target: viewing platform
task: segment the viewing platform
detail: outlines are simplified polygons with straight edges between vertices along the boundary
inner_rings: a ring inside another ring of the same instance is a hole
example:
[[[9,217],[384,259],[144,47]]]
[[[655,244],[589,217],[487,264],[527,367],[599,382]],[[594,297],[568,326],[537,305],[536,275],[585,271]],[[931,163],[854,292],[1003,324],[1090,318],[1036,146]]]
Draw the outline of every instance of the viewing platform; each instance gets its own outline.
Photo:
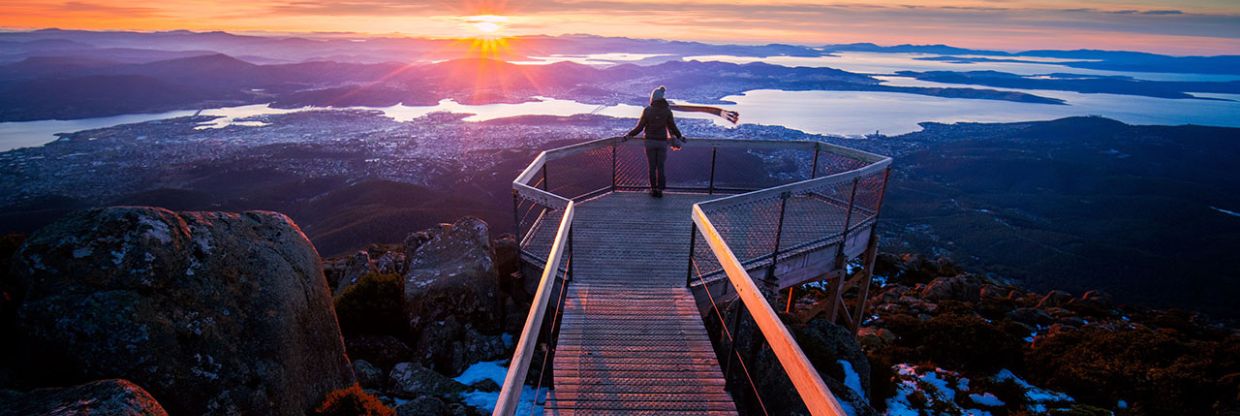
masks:
[[[662,199],[650,196],[643,141],[607,138],[545,151],[514,181],[514,218],[526,272],[542,275],[494,414],[532,413],[531,400],[549,415],[598,414],[762,414],[766,408],[749,367],[754,359],[742,349],[770,348],[812,415],[845,414],[776,314],[772,302],[790,313],[792,290],[806,282],[825,281],[830,299],[822,314],[855,330],[863,315],[877,240],[874,233],[891,159],[821,142],[691,139],[682,151],[670,153],[667,163],[668,188]],[[734,339],[743,318],[757,327],[760,339]]]

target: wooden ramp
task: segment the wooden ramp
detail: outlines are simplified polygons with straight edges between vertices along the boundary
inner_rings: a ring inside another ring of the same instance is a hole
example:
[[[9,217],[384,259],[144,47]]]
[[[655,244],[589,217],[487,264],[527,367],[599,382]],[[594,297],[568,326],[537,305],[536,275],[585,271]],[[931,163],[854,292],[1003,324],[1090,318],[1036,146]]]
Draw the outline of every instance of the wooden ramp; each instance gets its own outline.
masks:
[[[554,384],[544,408],[547,415],[736,415],[734,401],[725,390],[725,381],[692,294],[685,286],[689,249],[685,243],[691,230],[689,215],[692,204],[712,197],[700,194],[668,194],[658,200],[644,193],[613,193],[578,205],[574,229],[574,278],[568,289],[553,366]]]

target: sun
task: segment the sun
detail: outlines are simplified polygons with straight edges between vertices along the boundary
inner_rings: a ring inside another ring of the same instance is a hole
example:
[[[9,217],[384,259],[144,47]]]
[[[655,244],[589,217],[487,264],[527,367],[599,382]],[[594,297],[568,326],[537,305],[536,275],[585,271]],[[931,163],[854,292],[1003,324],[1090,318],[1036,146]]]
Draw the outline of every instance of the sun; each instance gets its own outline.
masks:
[[[491,15],[477,15],[465,17],[465,22],[475,30],[477,31],[477,37],[486,38],[494,38],[501,37],[506,24],[508,20],[507,16]]]

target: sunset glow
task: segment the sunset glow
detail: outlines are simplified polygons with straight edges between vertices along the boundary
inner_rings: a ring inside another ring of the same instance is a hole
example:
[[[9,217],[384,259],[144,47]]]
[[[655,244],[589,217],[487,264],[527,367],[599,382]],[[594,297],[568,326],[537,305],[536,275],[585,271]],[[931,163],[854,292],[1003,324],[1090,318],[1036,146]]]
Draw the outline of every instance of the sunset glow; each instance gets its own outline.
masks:
[[[471,16],[465,19],[470,24],[483,36],[490,37],[498,36],[500,31],[505,27],[502,25],[508,21],[507,17],[492,15],[482,15],[480,16]]]
[[[1010,1],[936,0],[916,2],[881,1],[865,2],[748,1],[688,0],[673,3],[642,0],[620,0],[605,2],[492,0],[411,2],[388,0],[350,2],[257,0],[252,2],[207,2],[196,0],[172,0],[154,3],[135,0],[92,1],[20,0],[6,3],[0,16],[0,28],[18,30],[46,28],[155,31],[184,29],[202,31],[301,33],[353,33],[442,38],[460,38],[566,34],[570,33],[726,43],[789,43],[812,44],[867,42],[883,44],[916,43],[943,43],[965,47],[1002,49],[1075,48],[1122,49],[1181,54],[1224,54],[1240,52],[1240,3],[1226,0],[1116,0],[1099,3]]]

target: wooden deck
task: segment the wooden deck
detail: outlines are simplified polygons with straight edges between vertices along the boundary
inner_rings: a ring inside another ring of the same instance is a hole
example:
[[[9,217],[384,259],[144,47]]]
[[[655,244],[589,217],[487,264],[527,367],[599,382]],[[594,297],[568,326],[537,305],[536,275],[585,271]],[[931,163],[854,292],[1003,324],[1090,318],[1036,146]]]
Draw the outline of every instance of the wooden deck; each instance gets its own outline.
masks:
[[[725,382],[693,296],[685,284],[689,248],[687,242],[691,228],[690,211],[693,204],[714,197],[698,194],[667,194],[660,200],[643,193],[614,193],[578,205],[574,225],[574,278],[569,287],[554,359],[554,386],[544,407],[547,415],[675,414],[690,415],[736,415],[735,403],[725,389]]]

